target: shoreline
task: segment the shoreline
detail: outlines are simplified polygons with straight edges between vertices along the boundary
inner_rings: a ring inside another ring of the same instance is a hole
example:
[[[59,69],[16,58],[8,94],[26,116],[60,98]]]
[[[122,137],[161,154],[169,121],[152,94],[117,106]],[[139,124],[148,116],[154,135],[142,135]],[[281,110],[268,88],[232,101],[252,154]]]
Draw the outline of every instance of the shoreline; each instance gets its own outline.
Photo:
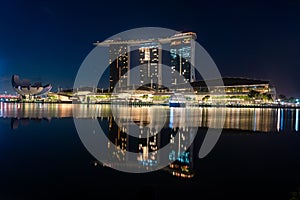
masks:
[[[7,103],[12,104],[14,103],[19,104],[17,103],[24,104],[61,104],[90,105],[112,105],[137,106],[169,106],[169,104],[167,103],[156,103],[144,102],[140,103],[136,102],[132,103],[121,103],[123,102],[118,103],[106,102],[88,103],[84,103],[68,101],[54,102],[23,102],[7,101],[3,101],[0,103]],[[300,109],[300,105],[259,105],[261,104],[254,105],[256,104],[250,105],[240,105],[242,104],[236,105],[230,105],[212,104],[193,104],[189,106],[186,107],[214,107],[233,108],[277,108],[296,109]]]

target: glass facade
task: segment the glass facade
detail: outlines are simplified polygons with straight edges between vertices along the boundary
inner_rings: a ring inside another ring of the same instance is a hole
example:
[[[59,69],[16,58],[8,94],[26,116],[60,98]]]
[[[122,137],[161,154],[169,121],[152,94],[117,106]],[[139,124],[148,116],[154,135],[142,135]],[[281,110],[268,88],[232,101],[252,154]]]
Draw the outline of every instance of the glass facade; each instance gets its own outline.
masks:
[[[161,64],[161,49],[159,44],[146,44],[139,48],[139,53],[140,73],[140,85],[145,86],[145,85],[155,89],[161,84],[161,68],[160,70]]]
[[[194,59],[195,45],[195,41],[196,35],[193,33],[186,33],[182,34],[176,35],[171,39],[170,46],[170,65],[172,70],[172,74],[174,74],[176,70],[180,75],[184,77],[183,81],[187,83],[190,82],[194,82],[196,78],[195,76]],[[172,75],[172,80],[172,84],[176,85],[180,83],[176,76]]]
[[[119,88],[128,86],[129,84],[129,75],[130,57],[129,49],[128,45],[118,44],[111,44],[109,48],[109,54],[110,74],[110,79],[109,90],[112,92],[117,83]]]
[[[194,65],[195,44],[196,34],[192,32],[185,33],[181,33],[165,38],[148,39],[140,41],[141,40],[112,40],[108,41],[103,44],[95,44],[98,45],[105,45],[109,46],[110,83],[108,90],[112,92],[117,84],[118,88],[125,88],[130,85],[130,60],[133,59],[139,63],[140,67],[140,86],[148,86],[153,89],[158,89],[157,87],[162,84],[162,71],[161,67],[162,63],[162,45],[166,45],[171,48],[168,56],[170,59],[168,64],[170,65],[173,74],[171,80],[174,85],[178,84],[180,81],[176,79],[175,72],[176,71],[183,77],[183,81],[187,83],[196,81]],[[138,50],[139,54],[138,58],[131,58],[130,51],[130,46],[139,46]]]

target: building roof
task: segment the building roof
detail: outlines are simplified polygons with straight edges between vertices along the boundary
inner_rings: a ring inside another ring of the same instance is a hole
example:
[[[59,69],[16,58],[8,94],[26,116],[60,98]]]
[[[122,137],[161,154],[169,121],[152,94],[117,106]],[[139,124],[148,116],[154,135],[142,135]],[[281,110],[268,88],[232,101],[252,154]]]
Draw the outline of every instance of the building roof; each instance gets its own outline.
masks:
[[[224,86],[235,86],[250,85],[254,85],[269,84],[270,81],[268,80],[262,80],[246,78],[234,77],[224,77],[222,78]],[[192,87],[207,87],[207,84],[214,86],[220,86],[220,81],[219,79],[215,79],[213,80],[205,80],[207,81],[202,80],[194,82],[191,83]]]

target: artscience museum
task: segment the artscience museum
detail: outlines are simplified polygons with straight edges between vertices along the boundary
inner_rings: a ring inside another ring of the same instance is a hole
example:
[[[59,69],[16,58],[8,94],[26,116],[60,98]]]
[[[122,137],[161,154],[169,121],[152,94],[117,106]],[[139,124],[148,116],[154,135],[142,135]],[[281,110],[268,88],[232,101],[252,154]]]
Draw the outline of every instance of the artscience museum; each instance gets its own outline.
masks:
[[[19,94],[25,97],[26,98],[30,98],[32,97],[44,95],[48,93],[52,88],[51,84],[42,85],[40,82],[36,82],[32,84],[30,82],[28,79],[23,79],[22,81],[18,75],[13,75],[12,78],[12,85],[14,90]]]

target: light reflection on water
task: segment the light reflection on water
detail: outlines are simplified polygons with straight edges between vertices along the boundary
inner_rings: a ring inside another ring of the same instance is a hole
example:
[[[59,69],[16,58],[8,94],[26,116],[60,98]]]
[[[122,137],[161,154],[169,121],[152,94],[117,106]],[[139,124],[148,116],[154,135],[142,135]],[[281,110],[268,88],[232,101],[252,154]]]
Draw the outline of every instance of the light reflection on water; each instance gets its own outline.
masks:
[[[193,178],[193,184],[198,183],[196,191],[208,182],[214,189],[216,182],[221,181],[221,190],[228,180],[235,179],[248,180],[250,176],[257,178],[257,183],[267,180],[279,180],[280,184],[293,181],[299,184],[299,135],[294,133],[299,131],[299,120],[300,109],[238,108],[195,107],[184,109],[159,106],[143,107],[134,107],[102,105],[42,104],[10,104],[0,103],[0,134],[0,143],[2,164],[0,172],[5,184],[12,178],[11,174],[18,173],[13,185],[23,179],[28,180],[37,177],[42,173],[50,175],[42,180],[53,179],[53,185],[59,183],[58,179],[61,175],[53,176],[57,171],[66,173],[61,177],[72,177],[67,181],[61,183],[60,188],[73,184],[75,178],[85,177],[90,173],[90,180],[96,180],[88,186],[96,185],[98,190],[98,182],[99,176],[105,185],[110,181],[113,189],[124,174],[109,170],[106,166],[119,165],[127,165],[131,167],[156,167],[163,159],[156,151],[167,144],[171,144],[168,152],[167,159],[172,162],[157,174],[155,181],[161,181],[170,182],[169,175],[184,178]],[[90,118],[94,121],[99,122],[102,128],[107,132],[107,136],[113,145],[107,144],[107,162],[100,162],[86,152],[82,153],[83,146],[79,139],[73,123],[73,113],[76,118]],[[223,134],[210,155],[205,159],[199,159],[198,154],[207,127],[214,127],[220,119],[222,111],[226,112]],[[135,138],[126,134],[132,124],[138,125],[139,135]],[[137,179],[137,185],[148,180],[147,173]],[[126,156],[125,151],[135,152],[136,156],[131,160]],[[30,121],[46,121],[51,123],[34,124]],[[199,136],[192,145],[190,143],[196,133]],[[22,167],[26,169],[35,169],[31,171],[18,172]],[[15,190],[22,188],[27,184],[20,184]],[[163,123],[162,134],[157,133]],[[45,169],[46,172],[42,171],[36,175],[36,171]],[[293,134],[272,134],[285,132]],[[179,140],[175,139],[174,135],[179,135]],[[40,167],[41,163],[45,163],[46,167]],[[124,178],[132,179],[132,175]],[[148,177],[155,176],[155,172]],[[40,185],[40,179],[36,180]],[[198,132],[194,131],[199,127]],[[12,129],[10,130],[9,121]],[[84,184],[88,184],[87,180]]]
[[[208,127],[212,128],[216,127],[218,120],[222,117],[221,113],[225,110],[226,116],[224,125],[224,129],[230,129],[251,131],[270,132],[295,131],[299,131],[299,109],[269,108],[236,108],[196,107],[186,108],[185,112],[188,116],[188,122],[182,122],[182,114],[178,113],[180,109],[173,110],[168,107],[163,106],[139,107],[113,106],[114,110],[118,110],[113,113],[110,105],[89,105],[80,104],[76,105],[68,104],[25,104],[1,103],[0,108],[0,117],[5,118],[14,118],[18,120],[27,119],[39,119],[64,118],[76,117],[77,118],[90,118],[97,119],[106,118],[114,114],[117,117],[124,120],[129,120],[136,123],[152,123],[160,124],[164,123],[166,127],[178,126],[178,123],[186,123],[186,126],[191,127],[197,127],[204,128]]]

